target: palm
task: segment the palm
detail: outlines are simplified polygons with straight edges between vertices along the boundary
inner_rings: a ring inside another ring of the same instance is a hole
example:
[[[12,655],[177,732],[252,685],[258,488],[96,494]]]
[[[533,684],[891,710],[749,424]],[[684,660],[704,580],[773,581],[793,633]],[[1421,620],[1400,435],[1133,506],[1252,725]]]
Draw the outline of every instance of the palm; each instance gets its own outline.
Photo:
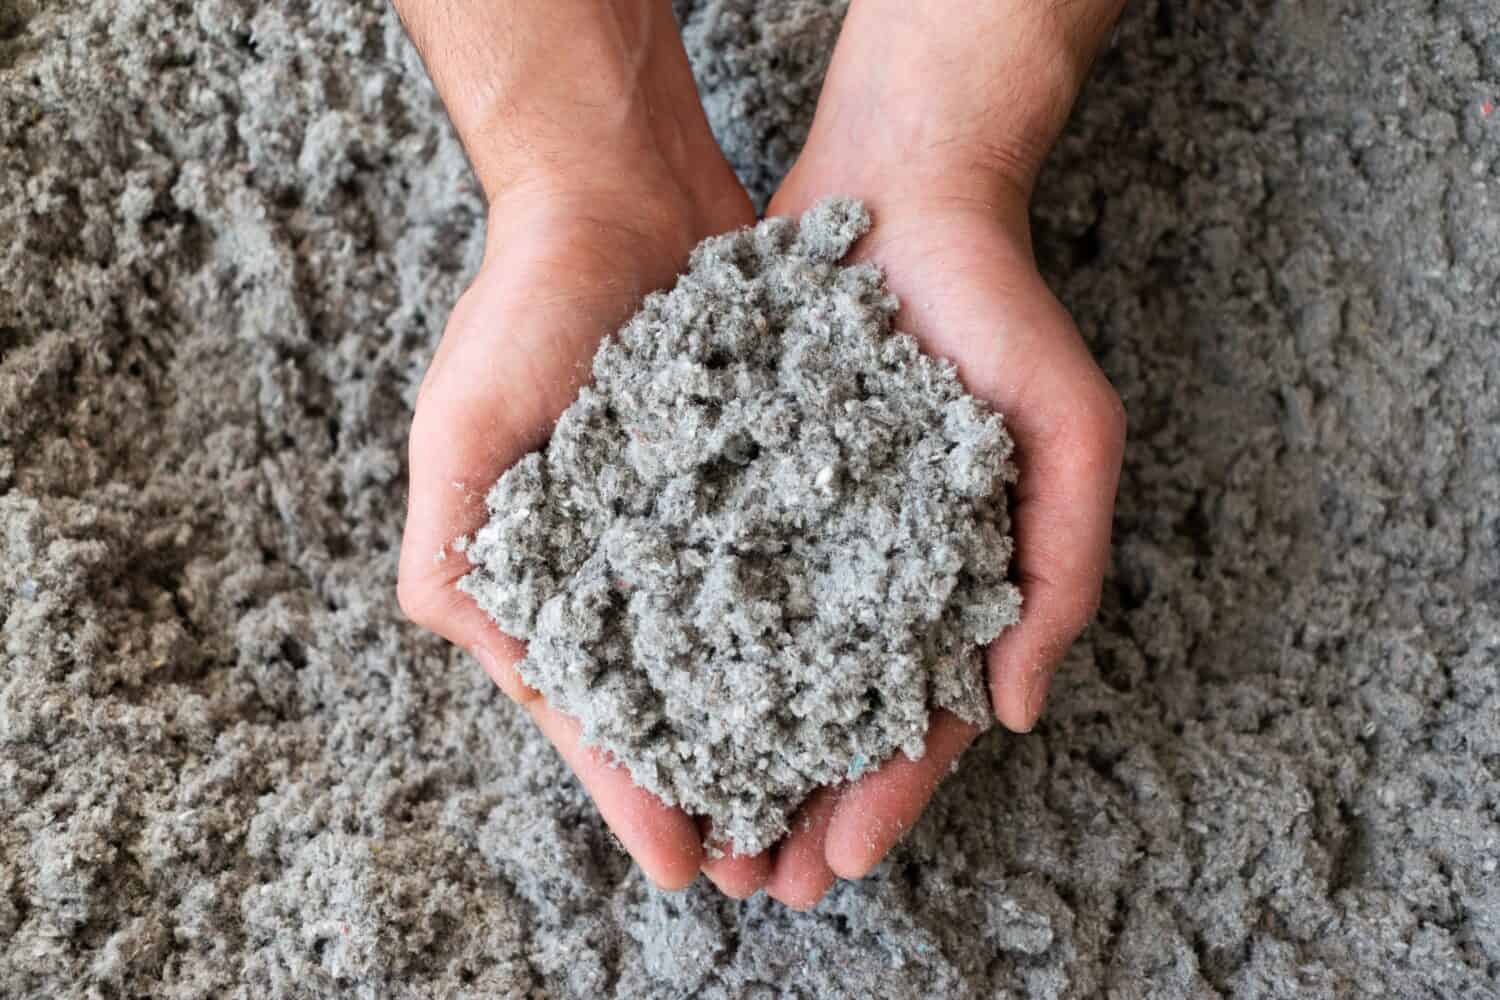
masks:
[[[701,833],[689,817],[633,785],[626,773],[580,743],[577,722],[556,711],[522,682],[513,668],[525,651],[519,642],[503,634],[455,584],[471,568],[467,558],[447,548],[453,539],[474,532],[485,521],[484,493],[508,466],[544,442],[550,427],[587,378],[597,343],[635,310],[644,294],[670,282],[699,238],[751,221],[748,200],[724,197],[724,210],[704,212],[672,199],[653,209],[640,200],[615,214],[599,199],[550,201],[498,219],[481,272],[458,303],[420,390],[410,440],[410,495],[400,574],[400,602],[412,618],[474,653],[501,688],[525,707],[577,774],[620,840],[653,879],[667,888],[683,885],[695,878],[702,862]]]
[[[1028,729],[1039,710],[1048,672],[1093,612],[1107,558],[1110,518],[1123,441],[1123,421],[1117,398],[1093,361],[1070,319],[1037,274],[1027,245],[1024,208],[965,201],[908,202],[872,197],[876,228],[854,255],[879,264],[902,303],[896,326],[917,339],[928,353],[954,361],[965,387],[1004,414],[1016,443],[1020,480],[1011,500],[1018,555],[1013,570],[1027,603],[1022,623],[1002,636],[987,653],[993,705],[1000,720],[1015,730]],[[849,787],[815,793],[777,854],[769,891],[792,905],[810,905],[838,876],[859,878],[870,870],[918,816],[950,765],[976,735],[975,728],[943,710],[932,717],[926,753],[918,762],[899,756]],[[794,214],[833,189],[794,175],[770,207],[773,214]]]
[[[514,671],[523,647],[498,629],[455,583],[472,568],[450,543],[483,525],[485,491],[514,461],[540,445],[587,375],[597,343],[635,310],[643,294],[670,283],[698,240],[754,221],[749,202],[713,141],[668,4],[570,4],[440,13],[415,3],[401,3],[489,196],[493,226],[483,269],[455,310],[420,392],[410,438],[409,505],[398,593],[408,616],[476,654],[498,685],[527,708],[591,792],[607,822],[650,877],[668,889],[688,884],[701,868],[726,892],[744,896],[762,886],[791,905],[811,905],[838,875],[861,877],[915,819],[946,768],[975,735],[952,715],[936,714],[922,760],[893,759],[846,790],[822,789],[807,802],[773,857],[703,859],[703,829],[632,784],[627,773],[581,745],[577,723],[550,708]],[[772,207],[773,214],[799,214],[824,194],[865,197],[878,227],[859,253],[880,263],[906,306],[899,323],[931,352],[954,361],[971,392],[993,402],[1010,422],[1021,475],[1012,510],[1026,614],[987,654],[994,707],[1001,722],[1022,730],[1034,721],[1051,667],[1093,611],[1103,571],[1124,426],[1118,401],[1029,261],[1024,188],[1077,84],[1066,60],[1048,59],[1036,45],[1066,27],[1097,37],[1097,11],[1061,22],[1057,11],[1023,19],[1008,5],[996,5],[982,25],[871,2],[850,9],[804,153]],[[1015,120],[994,128],[997,80]],[[891,59],[894,23],[904,38],[917,58]],[[967,196],[975,190],[997,197],[994,207]],[[520,35],[555,43],[517,45]]]
[[[848,788],[816,792],[772,855],[703,860],[703,830],[689,817],[633,785],[628,774],[580,743],[577,723],[551,708],[514,671],[524,647],[504,634],[455,585],[471,565],[448,544],[484,523],[484,492],[516,459],[543,444],[549,428],[586,379],[597,343],[634,311],[644,293],[670,283],[698,239],[753,221],[747,200],[735,189],[709,204],[667,198],[611,209],[598,199],[552,200],[501,217],[479,276],[457,305],[420,392],[410,443],[410,503],[401,566],[401,601],[411,617],[477,654],[494,681],[527,709],[586,786],[612,829],[650,877],[665,888],[685,885],[701,870],[732,895],[747,895],[763,885],[792,906],[813,904],[838,875],[857,878],[869,870],[915,820],[948,767],[974,737],[974,729],[945,711],[934,715],[926,754],[919,762],[897,757]],[[1027,618],[989,651],[996,714],[1015,729],[1034,716],[1028,686],[1056,657],[1091,612],[1103,566],[1119,447],[1115,400],[1063,311],[1038,278],[1017,228],[976,204],[899,204],[873,199],[877,228],[856,253],[882,265],[904,306],[897,323],[932,353],[954,361],[967,387],[1005,413],[1017,442],[1022,481],[1012,501],[1018,552],[1017,574],[1028,603]],[[773,213],[800,212],[825,191],[791,185],[772,204]]]

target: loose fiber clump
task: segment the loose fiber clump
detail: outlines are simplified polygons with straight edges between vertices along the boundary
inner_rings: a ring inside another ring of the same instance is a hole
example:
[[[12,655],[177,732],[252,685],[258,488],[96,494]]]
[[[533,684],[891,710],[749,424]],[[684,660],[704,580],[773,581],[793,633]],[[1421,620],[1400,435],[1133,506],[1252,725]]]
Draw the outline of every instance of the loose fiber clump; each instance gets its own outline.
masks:
[[[978,725],[990,717],[980,650],[1020,616],[1020,592],[1006,580],[1012,548],[1005,488],[1016,477],[1001,417],[965,393],[951,364],[924,356],[911,338],[891,330],[898,304],[875,266],[838,264],[872,221],[858,201],[831,198],[800,220],[778,219],[702,242],[673,290],[649,296],[638,314],[598,349],[591,384],[562,416],[545,451],[528,455],[502,476],[486,498],[491,520],[466,544],[474,569],[460,584],[507,632],[530,643],[520,674],[559,709],[581,719],[584,740],[609,752],[648,790],[712,822],[712,843],[752,854],[774,843],[810,790],[853,778],[899,751],[920,757],[930,710],[941,706]]]

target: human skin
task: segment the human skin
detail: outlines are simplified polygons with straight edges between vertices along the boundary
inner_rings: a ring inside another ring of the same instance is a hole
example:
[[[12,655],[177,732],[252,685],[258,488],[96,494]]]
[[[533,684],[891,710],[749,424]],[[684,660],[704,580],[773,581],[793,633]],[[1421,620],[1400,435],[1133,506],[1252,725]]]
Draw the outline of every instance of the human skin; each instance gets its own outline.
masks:
[[[455,309],[420,391],[409,443],[409,504],[398,593],[407,616],[472,652],[503,691],[525,706],[594,798],[606,822],[649,877],[664,889],[683,887],[701,870],[726,893],[743,898],[762,888],[791,907],[813,906],[838,877],[862,878],[910,826],[976,730],[946,712],[936,712],[923,759],[896,758],[850,785],[820,790],[803,806],[782,844],[756,857],[705,858],[700,824],[630,783],[628,774],[579,742],[577,723],[548,706],[514,671],[523,651],[455,586],[470,564],[447,545],[484,524],[484,492],[511,463],[545,443],[547,428],[575,396],[599,341],[633,312],[646,292],[669,285],[699,239],[753,222],[750,203],[712,140],[667,0],[397,1],[490,201],[484,265]],[[1036,171],[1055,138],[1121,0],[960,0],[937,6],[892,0],[853,0],[806,148],[769,212],[796,215],[827,194],[850,194],[867,201],[878,225],[854,255],[880,263],[904,306],[897,323],[933,353],[954,361],[967,388],[1002,411],[1016,443],[1021,480],[1012,498],[1017,580],[1026,602],[1023,620],[986,652],[993,703],[1000,722],[1020,732],[1035,725],[1056,663],[1093,613],[1105,567],[1125,427],[1120,403],[1032,262],[1026,209]]]
[[[868,205],[878,226],[855,250],[854,258],[879,263],[903,306],[896,322],[931,354],[953,360],[967,389],[1002,412],[1015,442],[1019,479],[1011,497],[1015,549],[1014,576],[1024,596],[1022,619],[985,653],[995,716],[1009,729],[1026,733],[1038,721],[1056,665],[1095,612],[1108,559],[1112,514],[1124,443],[1125,417],[1119,398],[1093,360],[1071,319],[1045,285],[1032,256],[1027,208],[1038,173],[1124,0],[958,0],[940,5],[894,0],[854,0],[840,36],[807,144],[767,212],[795,216],[826,194],[855,195]],[[898,756],[852,785],[816,792],[777,851],[766,891],[788,905],[804,909],[816,903],[836,879],[864,877],[916,820],[953,762],[977,735],[977,729],[947,712],[934,713],[924,756],[917,762]]]
[[[524,647],[502,633],[456,584],[471,564],[448,546],[485,523],[484,494],[507,467],[544,443],[550,426],[576,396],[599,342],[636,311],[644,294],[671,283],[700,239],[754,222],[753,209],[709,132],[667,0],[506,0],[399,0],[397,6],[449,111],[489,202],[486,252],[479,273],[457,303],[420,389],[409,441],[408,509],[397,592],[406,615],[474,654],[498,686],[525,707],[574,771],[622,844],[656,885],[672,890],[693,882],[706,862],[696,821],[633,785],[627,773],[580,743],[577,723],[552,708],[515,673]],[[765,879],[765,862],[740,879],[731,858],[710,865],[733,891],[752,892]]]

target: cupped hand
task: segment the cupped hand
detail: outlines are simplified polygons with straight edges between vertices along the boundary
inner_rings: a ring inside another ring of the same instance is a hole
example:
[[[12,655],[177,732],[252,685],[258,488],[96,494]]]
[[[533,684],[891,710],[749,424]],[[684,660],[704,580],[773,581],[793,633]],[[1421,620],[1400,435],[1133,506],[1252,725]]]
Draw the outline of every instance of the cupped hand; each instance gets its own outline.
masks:
[[[827,194],[849,194],[865,200],[875,225],[852,257],[880,265],[902,305],[894,324],[933,355],[952,360],[966,389],[1001,412],[1015,443],[1019,479],[1010,496],[1015,552],[1011,573],[1023,593],[1022,620],[992,643],[984,655],[995,716],[1012,731],[1032,729],[1046,699],[1054,668],[1096,609],[1107,564],[1113,507],[1123,450],[1125,422],[1120,400],[1092,358],[1070,316],[1046,287],[1033,261],[1027,213],[1034,159],[1028,160],[1028,144],[992,144],[981,150],[927,136],[933,144],[896,150],[882,163],[879,133],[894,127],[879,120],[879,96],[867,95],[852,116],[822,110],[805,153],[770,206],[769,214],[796,215]],[[866,875],[916,820],[952,764],[978,733],[976,728],[944,710],[932,716],[925,754],[916,762],[899,755],[852,784],[818,791],[807,801],[773,860],[769,894],[799,909],[813,905],[839,877],[854,879]],[[925,127],[914,123],[909,134],[922,135]]]
[[[484,265],[455,309],[420,391],[410,439],[410,497],[399,594],[407,615],[473,653],[501,689],[525,707],[582,781],[616,836],[654,882],[667,889],[687,885],[701,869],[727,894],[745,897],[763,886],[788,905],[808,907],[839,877],[863,876],[915,820],[947,769],[975,735],[975,729],[945,711],[935,714],[926,753],[918,762],[898,756],[851,786],[817,792],[802,809],[781,845],[757,857],[704,858],[702,824],[633,784],[627,771],[580,743],[578,725],[526,686],[514,669],[525,648],[500,630],[456,585],[471,565],[450,543],[484,524],[487,488],[518,458],[544,444],[553,421],[575,398],[600,340],[633,312],[646,292],[668,285],[700,238],[754,221],[737,187],[709,201],[661,186],[650,198],[579,189],[517,191],[494,202]],[[773,214],[799,214],[824,194],[853,191],[869,202],[877,224],[855,255],[879,263],[904,305],[896,323],[932,353],[954,361],[968,390],[997,405],[1016,440],[1021,479],[1012,499],[1017,548],[1015,572],[1026,600],[1023,623],[1005,634],[987,654],[996,713],[1010,728],[1028,729],[1040,708],[1051,667],[1092,612],[1104,567],[1122,431],[1119,405],[1068,318],[1037,276],[1025,239],[1024,207],[951,197],[908,199],[878,193],[858,178],[795,172],[770,208]]]
[[[704,858],[706,827],[632,784],[629,773],[580,743],[579,727],[524,684],[514,669],[524,651],[455,586],[471,565],[451,544],[484,524],[484,493],[512,462],[544,443],[554,420],[574,399],[600,340],[630,316],[646,293],[671,283],[700,239],[753,222],[750,204],[709,135],[666,0],[641,5],[574,0],[546,6],[470,7],[436,17],[426,5],[400,3],[490,199],[488,248],[480,273],[457,305],[420,391],[410,439],[408,517],[401,558],[399,598],[409,616],[475,654],[498,685],[528,710],[593,796],[605,820],[648,876],[665,889],[685,886],[701,870],[729,895],[746,896],[762,887],[790,906],[811,906],[836,878],[863,876],[915,820],[948,767],[974,737],[974,729],[944,711],[935,714],[921,760],[898,756],[850,786],[814,792],[779,845],[757,857]],[[850,9],[805,153],[772,205],[771,214],[799,214],[825,194],[864,198],[877,226],[855,253],[882,266],[904,306],[897,323],[932,353],[953,360],[967,388],[1003,412],[1016,442],[1021,479],[1011,498],[1017,577],[1026,603],[1021,622],[986,653],[994,707],[1002,723],[1022,731],[1035,723],[1055,663],[1094,610],[1107,557],[1110,518],[1124,435],[1121,405],[1032,263],[1026,217],[1030,179],[1067,112],[1091,55],[1122,0],[1039,7],[1017,0],[966,3],[964,18],[895,0],[866,0]]]
[[[580,779],[616,836],[648,876],[663,888],[680,888],[693,880],[704,864],[702,832],[693,819],[631,783],[630,774],[580,742],[579,725],[522,682],[514,666],[525,653],[522,644],[503,633],[456,583],[472,566],[451,543],[484,525],[486,491],[512,463],[544,444],[554,422],[588,378],[596,346],[636,310],[645,294],[670,284],[698,240],[754,221],[748,199],[722,161],[699,172],[700,190],[690,190],[651,171],[599,170],[604,182],[523,184],[508,189],[492,201],[485,258],[478,275],[456,305],[419,392],[409,443],[409,505],[400,565],[399,600],[409,617],[472,653],[504,693],[523,705]],[[747,895],[763,884],[768,865],[723,859],[709,865],[728,890]],[[704,174],[718,182],[701,191]]]

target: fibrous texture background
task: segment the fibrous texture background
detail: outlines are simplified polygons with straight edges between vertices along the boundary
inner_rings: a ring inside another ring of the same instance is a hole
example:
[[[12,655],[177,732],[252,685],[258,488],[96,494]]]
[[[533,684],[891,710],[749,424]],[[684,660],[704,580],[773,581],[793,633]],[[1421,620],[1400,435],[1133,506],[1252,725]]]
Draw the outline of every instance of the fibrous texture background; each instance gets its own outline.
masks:
[[[0,967],[0,995],[741,996],[1493,997],[1500,960],[1500,359],[1500,9],[1486,0],[1296,4],[1265,0],[1132,3],[1042,180],[1034,213],[1040,262],[1122,394],[1133,420],[1100,619],[1067,658],[1048,717],[1030,736],[985,735],[887,866],[804,915],[699,889],[656,895],[620,854],[563,766],[464,654],[402,623],[394,599],[407,425],[419,377],[483,241],[479,194],[394,16],[379,2],[11,2],[0,7]],[[802,135],[813,94],[783,100],[773,40],[807,8],[764,2],[745,27],[717,33],[749,4],[681,5],[704,77],[723,135]]]
[[[607,750],[644,788],[712,823],[712,847],[756,855],[782,838],[792,814],[815,788],[839,784],[899,753],[921,757],[931,709],[944,708],[981,727],[991,720],[981,650],[1019,617],[1020,593],[1007,579],[1011,543],[1005,489],[1016,478],[1002,418],[964,392],[953,365],[929,357],[890,325],[899,305],[872,264],[838,265],[872,220],[858,201],[830,197],[796,220],[780,218],[702,242],[672,290],[648,296],[640,311],[597,350],[588,387],[560,418],[544,451],[528,454],[501,477],[486,497],[490,521],[463,545],[475,568],[460,584],[506,632],[529,643],[519,673],[558,709],[579,719],[584,742]]]

